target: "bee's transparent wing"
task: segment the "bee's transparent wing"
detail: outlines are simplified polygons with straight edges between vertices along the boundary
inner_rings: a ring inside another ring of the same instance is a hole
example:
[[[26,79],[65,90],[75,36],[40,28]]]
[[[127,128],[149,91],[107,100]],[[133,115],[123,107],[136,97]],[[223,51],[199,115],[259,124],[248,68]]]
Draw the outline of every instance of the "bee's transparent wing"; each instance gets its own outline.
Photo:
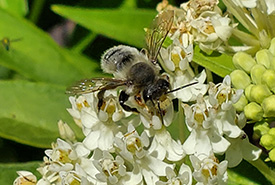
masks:
[[[157,60],[157,57],[164,41],[172,26],[174,18],[174,11],[172,10],[164,10],[156,16],[152,23],[152,28],[150,29],[146,29],[146,41],[149,54],[149,59],[155,64]]]
[[[112,78],[93,78],[89,79],[84,79],[77,82],[71,86],[66,89],[66,93],[69,94],[84,94],[98,91],[103,90],[115,89],[115,88],[120,86],[127,85],[127,81],[123,80],[116,79]]]

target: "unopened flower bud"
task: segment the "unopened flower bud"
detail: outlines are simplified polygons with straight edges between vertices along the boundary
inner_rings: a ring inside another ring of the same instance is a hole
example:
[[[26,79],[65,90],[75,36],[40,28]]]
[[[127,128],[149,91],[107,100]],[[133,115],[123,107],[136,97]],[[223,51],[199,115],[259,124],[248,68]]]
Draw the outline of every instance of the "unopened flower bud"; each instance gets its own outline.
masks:
[[[262,107],[258,104],[254,102],[252,102],[250,103],[244,107],[244,111],[246,118],[257,121],[260,121],[263,117],[263,112]]]
[[[268,133],[270,129],[269,124],[266,122],[263,123],[259,122],[255,124],[253,128],[254,132],[254,134],[258,137],[260,137]]]
[[[252,80],[254,83],[255,84],[261,84],[262,80],[261,77],[262,79],[262,75],[266,70],[266,69],[263,65],[259,64],[257,64],[252,67],[250,75]]]
[[[269,46],[269,50],[273,55],[274,57],[275,55],[275,39],[274,37],[271,41],[270,48]]]
[[[258,64],[262,64],[263,65],[267,68],[270,68],[271,62],[273,57],[270,51],[266,49],[263,49],[259,51],[256,54],[256,60]]]
[[[266,134],[262,136],[260,140],[260,144],[266,148],[268,150],[270,150],[274,148],[275,146],[275,141],[274,143],[275,139],[275,136],[273,136],[269,134]]]
[[[273,148],[269,153],[269,157],[272,162],[275,162],[275,148]]]
[[[248,73],[250,73],[251,68],[256,64],[256,62],[252,57],[252,56],[244,52],[237,52],[233,57],[233,63],[234,65],[237,69],[241,69]]]
[[[267,85],[271,91],[275,92],[275,71],[273,70],[269,70],[271,69],[267,70],[262,74],[262,83]]]
[[[256,85],[251,88],[250,93],[250,94],[252,101],[256,101],[258,103],[262,103],[263,100],[272,94],[269,89],[266,85],[262,85],[260,84],[261,85]]]
[[[251,88],[256,85],[253,84],[251,84],[245,88],[245,95],[248,100],[248,101],[252,101],[251,94],[250,96]]]
[[[237,70],[239,69],[235,70],[230,74],[230,75],[233,86],[237,89],[245,89],[250,83],[251,85],[251,80],[247,73],[246,73],[242,70]]]
[[[233,105],[235,108],[237,112],[242,112],[243,111],[245,106],[248,104],[248,100],[246,98],[244,94],[242,94],[239,100]]]
[[[272,95],[264,99],[262,103],[262,107],[264,111],[264,116],[267,117],[275,117],[275,95]]]
[[[274,127],[270,129],[269,128],[268,134],[275,136],[275,127]]]

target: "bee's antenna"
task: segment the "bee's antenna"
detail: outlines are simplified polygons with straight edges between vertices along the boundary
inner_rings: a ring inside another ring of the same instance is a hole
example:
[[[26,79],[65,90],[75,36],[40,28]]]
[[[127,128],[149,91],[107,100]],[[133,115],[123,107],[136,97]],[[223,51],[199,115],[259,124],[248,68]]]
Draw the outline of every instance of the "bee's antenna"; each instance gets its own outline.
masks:
[[[166,94],[174,92],[182,89],[196,84],[199,82],[197,81],[190,83],[177,88],[166,92]]]

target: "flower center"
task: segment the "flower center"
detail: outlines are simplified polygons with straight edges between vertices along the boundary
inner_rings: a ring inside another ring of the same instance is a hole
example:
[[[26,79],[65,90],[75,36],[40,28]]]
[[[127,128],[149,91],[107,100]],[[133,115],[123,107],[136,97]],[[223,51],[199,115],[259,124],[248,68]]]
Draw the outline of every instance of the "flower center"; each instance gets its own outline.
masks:
[[[142,144],[141,140],[137,137],[130,137],[132,138],[128,138],[126,142],[127,148],[129,152],[134,153],[137,151],[140,151],[142,148]]]
[[[102,170],[105,175],[109,177],[110,176],[116,176],[118,174],[118,170],[119,166],[116,162],[110,159],[106,159],[102,161]]]

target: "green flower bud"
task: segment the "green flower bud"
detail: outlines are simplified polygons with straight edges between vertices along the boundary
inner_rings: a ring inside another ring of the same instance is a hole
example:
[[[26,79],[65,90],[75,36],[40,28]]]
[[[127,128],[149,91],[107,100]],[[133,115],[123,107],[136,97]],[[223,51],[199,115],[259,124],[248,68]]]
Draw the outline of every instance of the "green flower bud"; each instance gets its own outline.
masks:
[[[263,118],[263,112],[262,107],[258,104],[254,102],[252,102],[250,103],[244,107],[244,113],[246,117],[247,118],[252,120],[259,121]]]
[[[268,69],[268,70],[265,71],[262,75],[262,83],[267,85],[271,91],[275,92],[275,71],[273,70]]]
[[[275,139],[275,136],[269,135],[270,134],[266,134],[262,136],[260,140],[260,144],[266,148],[268,150],[270,150],[274,148],[275,146],[275,141],[274,143]]]
[[[275,57],[272,57],[270,69],[275,70]]]
[[[230,74],[231,80],[231,81],[233,85],[236,89],[245,89],[250,83],[251,85],[251,80],[247,73],[246,73],[242,70],[237,70],[239,69],[235,70]]]
[[[273,57],[270,51],[266,49],[263,49],[259,51],[256,54],[256,60],[258,64],[262,64],[263,65],[267,68],[270,68],[271,62],[273,58]]]
[[[272,95],[264,99],[262,103],[262,107],[264,112],[264,116],[267,117],[275,117],[275,95]]]
[[[261,85],[256,85],[251,88],[250,92],[250,96],[253,102],[254,101],[255,101],[260,104],[263,100],[272,94],[269,89],[266,85],[263,85],[259,84]]]
[[[250,73],[251,68],[256,64],[256,62],[252,57],[252,56],[244,52],[237,52],[233,57],[233,63],[234,65],[237,69],[241,69],[248,73]]]
[[[269,124],[266,122],[263,123],[259,122],[255,124],[253,128],[255,136],[256,134],[258,138],[259,137],[260,137],[268,133],[270,129]]]
[[[243,111],[245,106],[248,104],[248,100],[246,98],[244,94],[242,94],[239,100],[233,105],[235,108],[237,112],[242,112]]]
[[[256,85],[253,84],[251,84],[245,88],[245,95],[248,100],[248,101],[252,101],[252,99],[250,95],[251,89],[251,88]]]
[[[270,48],[269,46],[269,50],[273,55],[274,57],[275,55],[275,39],[274,37],[271,41]]]
[[[270,129],[269,128],[268,134],[275,136],[275,128],[274,127]]]
[[[269,157],[272,162],[275,162],[275,148],[273,148],[269,153]]]
[[[252,67],[250,75],[252,80],[254,83],[255,84],[261,84],[262,79],[260,78],[262,78],[262,74],[266,71],[266,69],[263,65],[259,64],[257,64]]]

